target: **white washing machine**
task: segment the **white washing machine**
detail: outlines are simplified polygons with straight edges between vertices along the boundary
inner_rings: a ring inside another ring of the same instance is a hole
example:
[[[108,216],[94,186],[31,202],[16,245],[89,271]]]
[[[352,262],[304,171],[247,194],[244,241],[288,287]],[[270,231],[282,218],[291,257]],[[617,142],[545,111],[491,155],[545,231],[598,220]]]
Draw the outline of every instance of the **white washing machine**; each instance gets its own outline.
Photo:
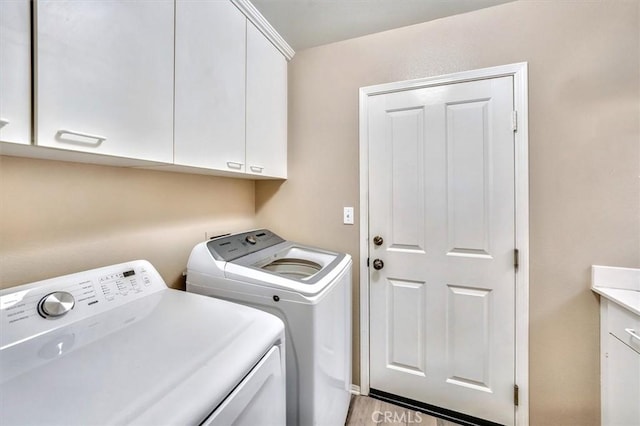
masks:
[[[332,426],[344,424],[350,401],[351,369],[351,259],[349,255],[336,253],[287,241],[268,230],[264,229],[211,239],[195,246],[189,258],[187,270],[187,291],[216,297],[258,308],[277,316],[285,322],[287,359],[287,424],[291,426],[323,425]]]
[[[0,425],[221,425],[282,425],[286,421],[284,364],[285,356],[283,324],[278,318],[248,307],[167,288],[157,271],[147,261],[134,261],[2,290],[0,294]]]

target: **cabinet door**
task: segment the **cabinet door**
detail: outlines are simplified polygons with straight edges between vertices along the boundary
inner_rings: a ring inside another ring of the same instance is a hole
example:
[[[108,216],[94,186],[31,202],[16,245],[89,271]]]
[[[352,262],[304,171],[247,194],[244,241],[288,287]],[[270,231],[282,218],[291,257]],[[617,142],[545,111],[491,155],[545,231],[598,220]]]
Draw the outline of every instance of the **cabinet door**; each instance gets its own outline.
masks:
[[[36,64],[36,143],[41,146],[164,162],[173,162],[173,96],[174,4],[172,0],[137,1],[117,0],[77,1],[51,0],[38,0],[36,4],[37,39]]]
[[[247,172],[251,174],[285,178],[287,173],[287,62],[285,58],[259,31],[254,25],[247,22],[247,91],[246,154]]]
[[[31,29],[30,0],[15,0],[13,1],[0,1],[0,141],[27,144],[31,143]]]
[[[175,156],[175,164],[232,171],[245,171],[245,40],[246,18],[230,1],[217,1],[199,2],[178,0],[176,6]]]
[[[607,361],[606,395],[605,397],[602,423],[606,426],[619,426],[640,425],[640,354],[610,334],[608,334],[607,341],[608,356]]]

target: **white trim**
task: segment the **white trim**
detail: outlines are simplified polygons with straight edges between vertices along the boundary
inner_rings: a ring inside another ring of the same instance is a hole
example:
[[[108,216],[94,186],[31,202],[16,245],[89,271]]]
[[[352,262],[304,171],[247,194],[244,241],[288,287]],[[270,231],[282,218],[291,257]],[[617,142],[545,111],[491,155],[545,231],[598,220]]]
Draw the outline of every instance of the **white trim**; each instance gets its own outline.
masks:
[[[361,395],[360,391],[360,387],[356,385],[352,384],[351,383],[350,393],[353,395]]]
[[[366,88],[361,88],[359,96],[359,125],[360,141],[359,145],[360,195],[360,250],[359,254],[360,260],[360,281],[359,285],[360,303],[360,390],[362,395],[368,395],[370,390],[369,375],[369,282],[369,269],[367,263],[369,249],[368,244],[369,224],[368,162],[368,118],[367,97],[370,96]]]
[[[360,89],[360,144],[360,264],[360,367],[360,390],[362,395],[368,395],[370,387],[369,367],[369,272],[366,263],[369,251],[368,240],[369,229],[368,194],[368,97],[381,94],[462,82],[506,76],[512,76],[514,83],[514,106],[518,114],[518,129],[514,134],[515,138],[516,242],[519,253],[519,267],[516,276],[516,316],[515,320],[516,334],[516,364],[515,379],[519,389],[519,405],[516,410],[516,425],[527,426],[529,422],[529,229],[529,181],[528,158],[528,64],[524,62],[445,75],[364,87]]]
[[[247,18],[285,57],[289,62],[296,53],[291,47],[281,36],[258,10],[249,0],[230,0]]]
[[[518,129],[515,133],[515,149],[516,231],[516,246],[519,251],[519,264],[516,280],[516,381],[519,387],[519,406],[516,412],[516,424],[520,426],[527,426],[529,422],[529,167],[528,151],[529,147],[528,134],[528,63],[520,63],[511,65],[514,82],[514,106],[518,114]]]

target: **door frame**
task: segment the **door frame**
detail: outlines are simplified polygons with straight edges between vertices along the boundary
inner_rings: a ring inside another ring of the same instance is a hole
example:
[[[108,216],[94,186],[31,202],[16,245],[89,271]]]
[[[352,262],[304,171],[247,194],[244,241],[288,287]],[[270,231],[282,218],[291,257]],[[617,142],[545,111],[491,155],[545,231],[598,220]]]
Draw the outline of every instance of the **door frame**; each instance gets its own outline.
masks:
[[[364,87],[360,88],[359,99],[359,135],[360,197],[360,283],[360,393],[368,396],[370,387],[369,339],[370,325],[369,299],[370,295],[369,270],[367,263],[369,248],[369,207],[368,184],[369,167],[368,130],[368,97],[376,95],[463,82],[509,76],[513,76],[514,90],[514,108],[517,113],[515,120],[517,129],[514,133],[515,151],[515,228],[516,247],[519,251],[519,263],[516,275],[515,326],[516,341],[515,356],[515,381],[519,389],[519,404],[516,408],[516,425],[527,426],[529,422],[529,234],[529,181],[528,158],[528,62],[517,63],[437,76]]]

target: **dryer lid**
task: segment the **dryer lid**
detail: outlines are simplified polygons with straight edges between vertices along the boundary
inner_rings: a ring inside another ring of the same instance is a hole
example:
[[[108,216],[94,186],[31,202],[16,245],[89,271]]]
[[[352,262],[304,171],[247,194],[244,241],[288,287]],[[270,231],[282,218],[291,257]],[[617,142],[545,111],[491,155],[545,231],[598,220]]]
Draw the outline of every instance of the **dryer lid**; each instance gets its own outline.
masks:
[[[90,424],[199,424],[220,404],[256,363],[282,337],[283,323],[273,316],[257,310],[223,301],[175,290],[165,289],[117,308],[50,331],[0,350],[0,409],[4,424],[85,425]]]

